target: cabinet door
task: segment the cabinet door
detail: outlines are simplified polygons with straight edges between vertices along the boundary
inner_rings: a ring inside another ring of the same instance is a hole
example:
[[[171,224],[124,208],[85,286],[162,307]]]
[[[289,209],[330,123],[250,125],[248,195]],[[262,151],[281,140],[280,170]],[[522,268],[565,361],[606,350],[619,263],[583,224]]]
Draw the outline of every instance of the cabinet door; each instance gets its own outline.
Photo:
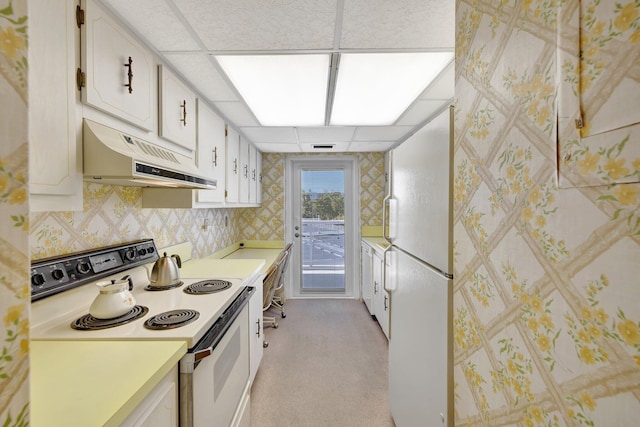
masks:
[[[249,184],[249,203],[253,204],[257,203],[257,184],[258,180],[257,171],[257,150],[251,143],[249,146]]]
[[[361,243],[361,292],[362,298],[370,314],[374,315],[373,298],[372,268],[373,256],[371,247],[365,243]]]
[[[79,121],[80,114],[76,112],[77,105],[76,100],[75,74],[79,41],[79,32],[75,20],[75,3],[67,0],[56,0],[29,4],[29,187],[32,195],[30,205],[31,211],[57,211],[82,210],[82,160]]]
[[[113,19],[98,4],[95,0],[85,0],[85,22],[82,33],[83,54],[82,59],[82,69],[85,73],[86,83],[82,91],[83,102],[120,118],[149,131],[155,129],[155,70],[153,57],[148,50],[122,26]]]
[[[373,259],[373,278],[375,294],[375,316],[381,328],[387,337],[388,339],[389,311],[389,296],[384,287],[384,261],[381,253],[375,252]]]
[[[249,148],[250,144],[246,139],[241,136],[240,139],[240,151],[239,156],[241,168],[240,167],[239,190],[239,199],[240,203],[249,203],[250,181]]]
[[[261,204],[262,202],[262,184],[263,180],[262,165],[262,153],[256,149],[256,160],[257,182],[257,186],[256,203]]]
[[[196,146],[196,95],[190,90],[170,71],[165,66],[158,66],[159,90],[159,135],[190,150],[195,150]]]
[[[262,358],[264,350],[263,345],[264,339],[262,319],[263,313],[262,307],[263,299],[263,292],[261,279],[254,282],[255,291],[249,302],[249,322],[250,344],[250,384],[252,384]]]
[[[120,425],[122,427],[178,427],[178,368],[176,365],[143,400]]]
[[[239,156],[240,152],[240,143],[239,134],[233,129],[227,126],[226,137],[226,202],[233,203],[237,203],[239,200],[239,193],[240,171],[241,168]]]
[[[217,188],[214,190],[197,190],[197,198],[198,202],[224,202],[225,180],[225,122],[202,102],[198,99],[197,118],[197,158],[198,166],[202,174],[217,181]]]

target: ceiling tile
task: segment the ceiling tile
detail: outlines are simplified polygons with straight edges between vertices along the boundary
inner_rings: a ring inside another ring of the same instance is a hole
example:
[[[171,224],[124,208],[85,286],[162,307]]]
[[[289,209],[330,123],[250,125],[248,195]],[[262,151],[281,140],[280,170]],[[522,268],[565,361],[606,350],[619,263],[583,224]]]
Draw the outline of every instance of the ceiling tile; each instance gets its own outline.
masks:
[[[420,99],[441,99],[446,100],[454,97],[455,91],[455,67],[453,61],[434,82],[421,94]]]
[[[395,141],[410,132],[413,128],[412,126],[369,126],[365,127],[358,127],[353,138],[354,141]]]
[[[135,31],[159,51],[168,50],[196,50],[200,48],[199,44],[192,38],[190,33],[182,24],[173,11],[166,2],[154,0],[103,0],[104,4],[111,8]]]
[[[297,144],[273,143],[255,143],[256,148],[262,152],[291,153],[296,153],[301,152],[300,146]]]
[[[237,101],[240,99],[229,85],[225,79],[218,71],[211,61],[210,56],[206,54],[174,54],[168,53],[163,56],[176,71],[184,76],[209,102],[222,101]]]
[[[299,141],[302,143],[335,142],[339,142],[350,141],[353,136],[356,127],[299,127],[297,129]]]
[[[238,127],[249,126],[257,126],[258,124],[253,116],[243,103],[239,102],[216,102],[214,105],[226,119]]]
[[[275,0],[266,2],[262,0],[240,0],[224,2],[224,5],[208,0],[174,0],[174,2],[208,49],[220,51],[227,50],[269,50],[292,49],[325,49],[333,47],[333,43],[336,12],[336,2],[309,0]]]
[[[354,141],[348,146],[348,151],[353,152],[366,152],[387,151],[395,145],[395,142],[391,141],[377,141],[364,142]]]
[[[398,48],[454,48],[455,14],[455,2],[451,0],[447,1],[437,0],[400,0],[396,1],[380,0],[349,0],[345,2],[340,47],[349,49]]]
[[[291,127],[243,127],[239,130],[243,132],[248,139],[255,143],[296,143],[298,142],[296,137],[295,128]]]
[[[396,124],[399,125],[408,125],[415,126],[420,124],[430,117],[434,113],[443,106],[444,102],[441,100],[418,100],[403,114]]]

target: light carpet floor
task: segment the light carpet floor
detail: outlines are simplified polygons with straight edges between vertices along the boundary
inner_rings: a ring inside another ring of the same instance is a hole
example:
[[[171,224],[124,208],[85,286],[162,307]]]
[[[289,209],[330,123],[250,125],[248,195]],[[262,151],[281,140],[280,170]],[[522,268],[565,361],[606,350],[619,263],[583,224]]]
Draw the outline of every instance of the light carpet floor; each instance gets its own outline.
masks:
[[[266,327],[265,334],[269,346],[266,350],[251,391],[251,427],[258,427],[313,427],[318,426],[341,427],[394,427],[388,406],[387,393],[388,344],[384,334],[359,300],[288,300],[285,306],[287,317],[283,319],[276,313],[279,328]]]

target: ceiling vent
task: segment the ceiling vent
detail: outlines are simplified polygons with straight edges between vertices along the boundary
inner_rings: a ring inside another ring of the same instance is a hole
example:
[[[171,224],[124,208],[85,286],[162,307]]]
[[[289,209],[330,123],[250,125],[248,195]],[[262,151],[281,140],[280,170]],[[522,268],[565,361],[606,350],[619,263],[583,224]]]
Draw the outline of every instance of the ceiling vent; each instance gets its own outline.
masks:
[[[313,149],[333,149],[335,145],[336,144],[315,144],[311,147],[313,147]]]

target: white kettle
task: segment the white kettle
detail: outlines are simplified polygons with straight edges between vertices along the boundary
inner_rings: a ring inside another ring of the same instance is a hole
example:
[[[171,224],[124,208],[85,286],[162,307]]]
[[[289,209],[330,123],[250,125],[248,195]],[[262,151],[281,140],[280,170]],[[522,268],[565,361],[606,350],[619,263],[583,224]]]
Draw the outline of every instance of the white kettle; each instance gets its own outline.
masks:
[[[136,304],[135,299],[129,289],[130,284],[129,277],[126,276],[119,280],[105,281],[95,283],[100,292],[91,305],[89,311],[90,315],[98,319],[109,319],[121,316],[133,309]]]

